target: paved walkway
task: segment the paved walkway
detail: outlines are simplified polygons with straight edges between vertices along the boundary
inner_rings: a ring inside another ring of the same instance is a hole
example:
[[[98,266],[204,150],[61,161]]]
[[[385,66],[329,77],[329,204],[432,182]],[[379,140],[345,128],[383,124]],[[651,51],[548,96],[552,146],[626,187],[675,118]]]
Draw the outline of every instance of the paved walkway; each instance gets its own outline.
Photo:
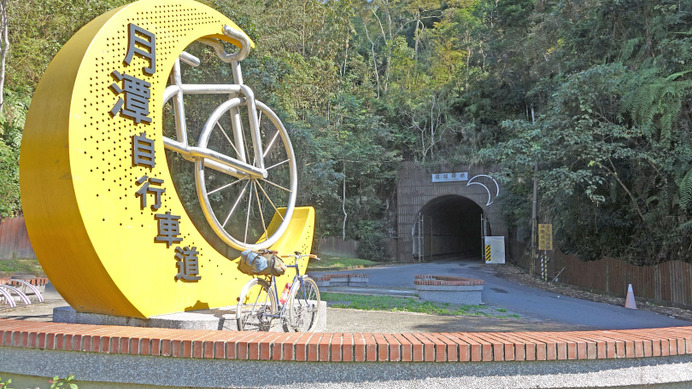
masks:
[[[684,326],[692,326],[692,322],[675,319],[648,311],[627,309],[623,307],[577,299],[526,286],[500,278],[492,266],[469,260],[443,260],[429,263],[378,267],[354,270],[348,273],[364,273],[369,275],[369,287],[360,289],[359,293],[407,296],[415,294],[413,283],[415,274],[437,274],[479,278],[485,281],[483,296],[484,303],[495,310],[502,309],[505,316],[516,314],[520,318],[510,317],[447,316],[414,313],[366,311],[347,309],[328,308],[326,332],[375,332],[390,333],[413,332],[454,332],[545,331],[564,331],[606,329],[627,329]],[[35,321],[52,321],[53,308],[68,305],[56,294],[48,295],[46,303],[0,310],[0,318]],[[343,287],[330,289],[344,291]]]
[[[390,333],[413,332],[442,332],[483,331],[487,332],[508,331],[565,331],[589,329],[588,327],[556,322],[527,319],[466,316],[445,316],[403,312],[387,312],[334,308],[327,308],[327,319],[326,332],[373,332]],[[47,299],[45,303],[17,307],[10,309],[0,309],[0,319],[8,319],[37,322],[51,322],[54,308],[68,305],[63,299]]]
[[[370,387],[374,388],[465,387],[592,387],[596,384],[615,387],[657,384],[687,387],[692,383],[692,326],[687,322],[681,327],[616,330],[566,331],[569,327],[584,325],[556,322],[543,318],[526,318],[514,322],[492,318],[478,324],[475,318],[330,309],[328,333],[280,333],[195,330],[86,325],[44,322],[51,320],[52,307],[65,303],[58,298],[46,303],[0,312],[0,326],[0,373],[46,377],[72,372],[79,378],[79,386],[100,388],[130,385],[142,387],[166,385],[184,387],[267,387],[336,388]],[[385,268],[387,281],[403,267]],[[445,263],[445,267],[452,273],[461,263]],[[547,325],[554,325],[557,332],[548,332]],[[507,284],[505,289],[508,293],[516,286]],[[433,263],[427,269],[442,270]],[[36,383],[30,382],[20,387],[34,387]],[[355,326],[356,330],[342,329],[346,325]],[[486,287],[496,288],[495,284],[486,282]],[[287,369],[296,373],[288,376]]]
[[[518,314],[522,319],[507,319],[435,316],[435,320],[427,324],[417,321],[415,316],[411,314],[403,316],[397,319],[417,322],[406,330],[438,331],[443,330],[487,331],[554,330],[558,331],[582,329],[623,329],[650,328],[674,326],[692,326],[692,322],[671,318],[664,315],[642,310],[635,310],[613,305],[578,299],[526,286],[499,277],[493,265],[487,265],[477,260],[441,260],[428,263],[387,266],[344,271],[348,273],[361,273],[369,275],[368,288],[359,291],[365,293],[370,292],[375,294],[408,295],[415,292],[414,279],[415,274],[432,274],[476,278],[484,280],[483,302],[494,308],[502,308],[509,314]],[[351,327],[347,320],[339,323],[335,331],[350,330]],[[383,331],[391,324],[392,328],[400,328],[401,324],[394,320],[376,330]],[[364,320],[359,320],[361,325],[369,318],[367,314],[359,314]],[[338,272],[316,272],[313,274],[328,273],[333,274]],[[335,313],[335,320],[339,320],[341,315]],[[348,315],[357,315],[354,311]]]

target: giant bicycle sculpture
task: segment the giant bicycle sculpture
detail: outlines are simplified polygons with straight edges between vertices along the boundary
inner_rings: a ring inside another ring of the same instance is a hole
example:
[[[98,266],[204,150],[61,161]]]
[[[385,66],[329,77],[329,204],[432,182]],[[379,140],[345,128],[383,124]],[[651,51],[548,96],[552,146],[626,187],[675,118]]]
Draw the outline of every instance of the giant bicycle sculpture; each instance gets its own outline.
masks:
[[[237,271],[235,258],[242,249],[271,249],[286,253],[310,253],[315,215],[311,207],[296,207],[297,179],[295,155],[287,132],[277,115],[266,105],[255,99],[252,89],[244,84],[240,63],[255,45],[237,25],[215,10],[191,0],[142,0],[108,12],[92,21],[70,39],[52,61],[34,95],[25,128],[20,165],[22,199],[28,232],[41,264],[58,291],[78,311],[135,317],[146,317],[182,311],[232,305],[250,277]],[[195,84],[184,80],[198,68],[220,66],[230,67],[231,79],[213,84]],[[184,173],[172,172],[166,157],[182,159],[194,172],[194,186],[184,180]],[[197,199],[192,207],[183,192],[193,188]],[[193,98],[201,99],[191,120],[189,104]],[[205,122],[199,122],[199,107],[206,107]],[[193,217],[200,208],[204,227]],[[298,265],[304,274],[308,259]]]

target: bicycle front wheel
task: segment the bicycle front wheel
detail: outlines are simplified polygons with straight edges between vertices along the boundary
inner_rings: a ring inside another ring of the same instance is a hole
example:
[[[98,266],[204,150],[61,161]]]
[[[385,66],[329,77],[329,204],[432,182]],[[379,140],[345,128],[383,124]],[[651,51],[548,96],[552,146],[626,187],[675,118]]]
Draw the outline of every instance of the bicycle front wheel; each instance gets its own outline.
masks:
[[[253,133],[248,114],[248,110],[242,99],[235,98],[219,106],[209,118],[199,139],[198,146],[216,152],[266,171],[266,177],[239,172],[231,174],[211,168],[201,159],[196,160],[195,176],[199,200],[204,214],[211,227],[225,243],[240,250],[249,249],[255,250],[269,247],[278,241],[287,228],[295,206],[297,191],[297,171],[294,152],[286,130],[276,114],[263,103],[256,101],[257,113],[257,133]]]
[[[276,311],[277,311],[277,299],[269,283],[260,279],[254,278],[247,283],[241,292],[236,311],[237,326],[239,331],[269,331],[272,329]]]
[[[288,320],[284,322],[284,330],[287,332],[310,332],[315,331],[318,322],[320,305],[321,299],[319,290],[314,280],[307,276],[302,276],[302,282],[298,281],[292,289],[287,302],[288,306]]]

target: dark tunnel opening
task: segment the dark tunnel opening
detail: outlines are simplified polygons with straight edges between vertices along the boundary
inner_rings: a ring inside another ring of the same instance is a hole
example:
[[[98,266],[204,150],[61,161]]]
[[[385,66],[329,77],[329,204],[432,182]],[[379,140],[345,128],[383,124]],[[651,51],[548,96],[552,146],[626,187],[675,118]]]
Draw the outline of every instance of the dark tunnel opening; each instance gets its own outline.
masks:
[[[447,257],[457,257],[461,258],[480,257],[482,251],[483,221],[483,209],[473,201],[465,197],[454,195],[449,195],[436,198],[427,203],[421,210],[413,229],[413,257],[421,259],[431,259]]]

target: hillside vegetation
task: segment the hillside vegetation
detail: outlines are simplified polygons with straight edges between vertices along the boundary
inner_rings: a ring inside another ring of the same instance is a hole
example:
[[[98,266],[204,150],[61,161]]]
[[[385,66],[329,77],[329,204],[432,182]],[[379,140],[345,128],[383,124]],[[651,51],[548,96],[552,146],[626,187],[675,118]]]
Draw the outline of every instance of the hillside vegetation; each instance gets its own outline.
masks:
[[[510,227],[529,227],[534,176],[540,185],[539,220],[553,223],[558,246],[587,260],[616,256],[636,264],[651,264],[673,259],[690,261],[692,202],[692,1],[688,0],[369,0],[205,0],[208,5],[227,15],[249,34],[258,46],[244,63],[245,82],[281,116],[289,131],[300,165],[299,204],[313,204],[319,213],[317,235],[344,235],[380,248],[392,233],[396,197],[395,184],[397,168],[402,160],[414,160],[434,170],[479,163],[499,167],[494,175],[503,181],[502,205]],[[0,211],[4,217],[20,211],[17,165],[23,122],[34,89],[52,57],[77,29],[99,14],[127,2],[120,0],[1,0],[7,7],[10,43],[0,128]]]

